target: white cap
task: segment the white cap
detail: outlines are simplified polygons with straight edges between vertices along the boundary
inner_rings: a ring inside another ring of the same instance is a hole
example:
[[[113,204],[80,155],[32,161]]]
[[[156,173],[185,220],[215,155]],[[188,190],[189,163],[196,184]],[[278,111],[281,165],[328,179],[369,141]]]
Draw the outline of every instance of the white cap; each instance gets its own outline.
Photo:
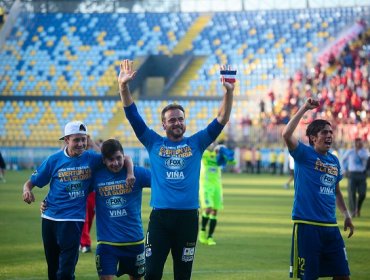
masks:
[[[64,130],[64,136],[59,139],[60,140],[64,140],[64,137],[67,136],[75,134],[87,134],[87,128],[85,124],[84,124],[80,121],[71,121],[66,124]]]

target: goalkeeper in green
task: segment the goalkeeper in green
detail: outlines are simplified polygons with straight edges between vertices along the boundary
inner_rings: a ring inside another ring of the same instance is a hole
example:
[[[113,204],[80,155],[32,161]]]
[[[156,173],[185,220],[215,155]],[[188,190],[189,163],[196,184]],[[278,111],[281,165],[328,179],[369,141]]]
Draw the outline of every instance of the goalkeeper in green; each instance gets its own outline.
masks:
[[[208,245],[217,245],[213,237],[217,222],[217,212],[223,208],[223,203],[222,180],[221,176],[222,172],[222,168],[229,164],[235,164],[234,156],[234,152],[223,145],[217,145],[213,142],[203,154],[201,162],[200,183],[200,202],[202,210],[201,223],[201,229],[199,233],[199,239],[200,243]],[[209,222],[209,229],[207,234],[206,229]]]

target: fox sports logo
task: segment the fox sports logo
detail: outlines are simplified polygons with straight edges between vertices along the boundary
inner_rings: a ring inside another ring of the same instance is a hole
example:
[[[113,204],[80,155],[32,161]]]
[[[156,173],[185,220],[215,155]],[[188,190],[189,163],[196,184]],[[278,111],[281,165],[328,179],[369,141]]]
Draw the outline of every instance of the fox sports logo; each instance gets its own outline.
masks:
[[[184,165],[184,159],[182,158],[176,157],[172,157],[168,159],[165,162],[166,167],[172,170],[176,170],[181,169]]]
[[[323,174],[320,178],[321,183],[326,186],[329,187],[333,186],[335,184],[336,180],[335,176],[327,174]]]
[[[110,208],[113,209],[117,208],[121,208],[126,202],[126,201],[123,197],[117,196],[111,196],[113,197],[109,197],[106,201],[106,205]]]

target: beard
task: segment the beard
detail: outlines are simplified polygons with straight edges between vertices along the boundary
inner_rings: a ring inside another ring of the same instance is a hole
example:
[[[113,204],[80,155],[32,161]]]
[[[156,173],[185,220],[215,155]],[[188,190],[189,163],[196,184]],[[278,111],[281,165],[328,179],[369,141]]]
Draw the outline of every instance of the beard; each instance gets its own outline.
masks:
[[[186,129],[184,128],[186,127],[178,127],[168,130],[167,131],[167,136],[171,136],[169,137],[176,139],[182,138],[184,134]]]

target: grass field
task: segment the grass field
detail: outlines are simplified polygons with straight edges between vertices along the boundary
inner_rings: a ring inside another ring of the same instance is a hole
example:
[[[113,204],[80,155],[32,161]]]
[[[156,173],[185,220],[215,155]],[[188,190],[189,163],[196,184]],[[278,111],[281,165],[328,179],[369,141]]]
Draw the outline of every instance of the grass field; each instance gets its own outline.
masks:
[[[254,279],[270,280],[288,279],[291,230],[292,226],[290,217],[293,194],[293,190],[286,190],[281,187],[288,177],[283,176],[230,174],[224,174],[224,195],[225,209],[220,213],[215,236],[217,246],[206,246],[199,244],[197,248],[192,280],[211,280],[225,279],[231,280]],[[32,171],[14,172],[10,171],[6,173],[7,183],[0,183],[0,279],[13,280],[17,279],[36,280],[47,278],[46,268],[41,237],[41,227],[39,209],[39,203],[46,193],[49,187],[34,190],[38,202],[29,206],[22,201],[22,185]],[[345,238],[353,280],[361,280],[370,279],[370,202],[368,198],[365,202],[361,218],[356,218],[354,222],[356,229],[354,236],[349,239]],[[76,279],[97,279],[93,254],[81,254],[76,270]],[[146,228],[150,209],[148,205],[150,190],[144,193],[143,214],[144,228]],[[171,257],[169,257],[166,265],[163,280],[173,279]],[[345,187],[348,181],[344,180],[342,184],[343,193],[346,197]],[[94,238],[93,250],[95,248],[95,230],[91,233]],[[342,217],[338,215],[340,224],[344,223]],[[119,279],[129,279],[125,276]]]

